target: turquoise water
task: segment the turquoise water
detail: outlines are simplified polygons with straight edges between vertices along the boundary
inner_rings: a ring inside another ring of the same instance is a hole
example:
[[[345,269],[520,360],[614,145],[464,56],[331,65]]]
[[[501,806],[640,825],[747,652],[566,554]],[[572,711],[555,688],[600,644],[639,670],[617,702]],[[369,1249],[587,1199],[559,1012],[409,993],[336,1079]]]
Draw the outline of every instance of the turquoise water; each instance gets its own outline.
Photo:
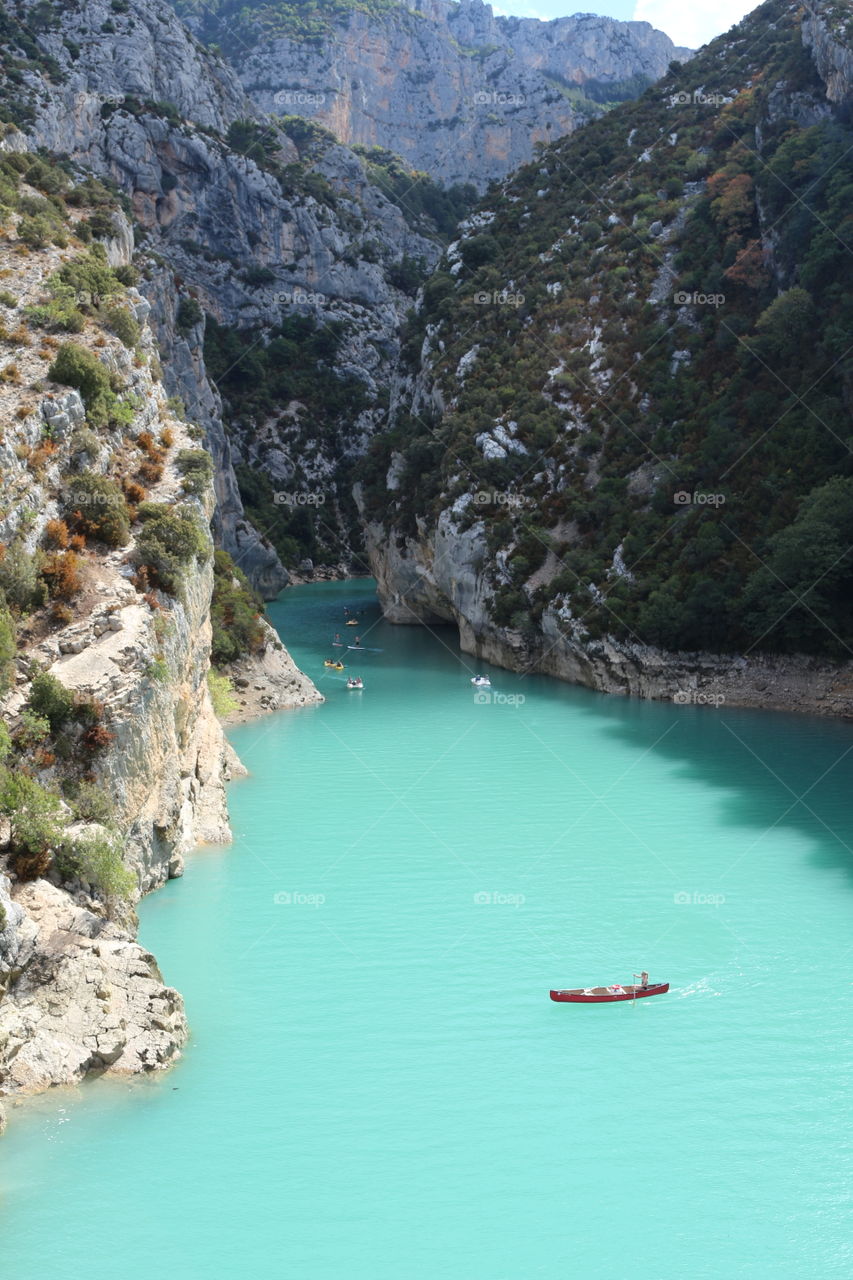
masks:
[[[4,1259],[18,1280],[65,1280],[96,1273],[131,1280],[286,1276],[308,1280],[532,1280],[536,1278],[848,1277],[851,1273],[851,972],[853,908],[850,796],[853,726],[785,716],[628,702],[492,669],[493,700],[476,703],[453,633],[393,628],[380,621],[367,583],[291,589],[271,612],[295,655],[328,695],[326,705],[240,727],[231,737],[253,775],[230,788],[236,844],[192,855],[185,876],[142,904],[142,937],[185,996],[194,1036],[180,1065],[162,1078],[130,1083],[102,1081],[47,1097],[16,1113],[0,1151]],[[581,1008],[550,1003],[548,987],[626,980],[642,966],[672,982],[671,994],[632,1005]],[[363,605],[361,639],[384,653],[357,655],[366,690],[354,695],[321,667],[345,605]]]

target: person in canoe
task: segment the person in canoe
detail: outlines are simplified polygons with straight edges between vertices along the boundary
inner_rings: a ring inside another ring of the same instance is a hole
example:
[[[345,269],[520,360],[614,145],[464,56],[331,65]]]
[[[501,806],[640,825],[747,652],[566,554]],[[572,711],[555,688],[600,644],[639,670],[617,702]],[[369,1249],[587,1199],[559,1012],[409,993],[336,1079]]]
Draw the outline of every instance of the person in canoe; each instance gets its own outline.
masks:
[[[354,640],[354,647],[361,647],[360,637],[356,636]]]
[[[644,971],[640,974],[633,974],[634,977],[640,979],[640,986],[644,989],[648,987],[649,983],[649,975],[647,971]]]

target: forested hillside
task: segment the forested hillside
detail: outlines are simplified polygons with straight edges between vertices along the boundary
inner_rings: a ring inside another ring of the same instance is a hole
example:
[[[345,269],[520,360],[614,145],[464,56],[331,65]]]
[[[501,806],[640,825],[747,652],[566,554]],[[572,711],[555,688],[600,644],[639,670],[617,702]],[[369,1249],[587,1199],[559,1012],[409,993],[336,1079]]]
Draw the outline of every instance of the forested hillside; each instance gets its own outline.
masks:
[[[847,658],[853,612],[853,478],[850,422],[853,357],[853,138],[844,68],[850,44],[836,6],[805,10],[772,0],[644,94],[548,149],[483,204],[426,285],[408,332],[409,381],[390,430],[376,445],[364,476],[367,513],[414,560],[423,559],[439,524],[468,533],[482,549],[484,612],[473,624],[521,633],[533,643],[547,611],[567,636],[590,642],[604,636],[671,649],[799,651]]]

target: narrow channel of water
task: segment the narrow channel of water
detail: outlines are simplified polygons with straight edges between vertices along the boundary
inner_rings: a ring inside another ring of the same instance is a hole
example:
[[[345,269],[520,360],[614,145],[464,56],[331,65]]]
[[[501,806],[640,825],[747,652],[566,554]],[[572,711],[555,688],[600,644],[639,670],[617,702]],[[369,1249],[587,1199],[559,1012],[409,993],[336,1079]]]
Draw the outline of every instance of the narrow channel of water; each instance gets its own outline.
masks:
[[[185,876],[142,904],[142,937],[185,997],[194,1035],[182,1063],[163,1078],[130,1083],[102,1081],[36,1101],[0,1144],[4,1257],[18,1280],[76,1280],[87,1274],[214,1280],[250,1276],[329,1280],[506,1280],[848,1277],[853,1271],[849,1234],[851,1173],[850,1010],[853,909],[852,726],[788,716],[629,702],[493,669],[491,697],[476,699],[454,635],[382,624],[369,583],[293,588],[271,610],[287,644],[328,696],[324,706],[239,727],[231,737],[253,775],[230,789],[236,845],[192,855]],[[671,994],[634,1005],[575,1008],[549,1002],[548,987],[626,980],[642,966],[672,982]],[[383,652],[350,655],[366,689],[352,694],[322,666],[346,605],[359,610],[361,641]]]

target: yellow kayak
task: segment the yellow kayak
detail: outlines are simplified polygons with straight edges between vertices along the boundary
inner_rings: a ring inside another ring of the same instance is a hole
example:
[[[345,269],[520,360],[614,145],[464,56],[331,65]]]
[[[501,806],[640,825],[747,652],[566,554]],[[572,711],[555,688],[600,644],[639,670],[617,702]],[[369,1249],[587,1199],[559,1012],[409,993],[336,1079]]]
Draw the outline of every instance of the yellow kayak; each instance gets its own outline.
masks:
[[[345,669],[343,663],[332,661],[327,659],[324,663],[324,667],[341,671]]]

